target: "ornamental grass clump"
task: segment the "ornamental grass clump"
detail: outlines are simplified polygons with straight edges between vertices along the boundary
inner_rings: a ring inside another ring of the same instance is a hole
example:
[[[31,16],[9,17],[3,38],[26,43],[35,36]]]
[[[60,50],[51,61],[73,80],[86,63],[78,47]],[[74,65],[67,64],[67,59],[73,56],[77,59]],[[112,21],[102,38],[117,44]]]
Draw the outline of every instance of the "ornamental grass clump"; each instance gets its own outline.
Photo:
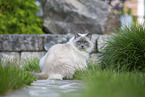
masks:
[[[84,82],[85,81],[87,86],[88,87],[84,89],[84,91],[80,97],[144,97],[145,93],[144,91],[145,89],[145,84],[144,79],[145,81],[145,75],[144,73],[134,72],[119,72],[121,73],[111,71],[109,70],[98,70],[95,72],[89,72],[86,74],[82,76],[81,76]],[[74,97],[76,97],[75,95]]]
[[[3,67],[2,62],[0,62],[0,95],[1,95],[14,90],[17,89],[21,88],[27,85],[30,85],[34,80],[38,80],[33,76],[35,75],[26,71],[24,71],[16,64],[11,63],[7,64],[4,66]]]
[[[131,28],[119,29],[115,35],[112,35],[112,37],[108,39],[107,43],[105,45],[104,51],[100,57],[101,59],[101,64],[103,68],[110,67],[114,69],[115,70],[123,71],[121,70],[129,71],[136,70],[138,71],[145,72],[145,32],[144,25],[141,25],[137,26],[132,26]]]
[[[39,59],[35,58],[30,58],[32,59],[27,58],[27,62],[26,60],[25,63],[21,63],[24,64],[22,68],[25,70],[23,71],[36,72],[41,72],[41,71],[39,64]]]
[[[75,95],[70,97],[144,97],[145,93],[144,91],[145,89],[145,81],[144,83],[145,77],[145,73],[135,72],[137,71],[129,72],[117,72],[109,68],[107,69],[102,69],[99,64],[93,64],[89,63],[88,66],[88,68],[84,71],[79,70],[75,72],[74,77],[75,81],[77,79],[82,80],[82,82],[85,82],[86,87],[83,87],[84,90],[81,95],[77,96]]]

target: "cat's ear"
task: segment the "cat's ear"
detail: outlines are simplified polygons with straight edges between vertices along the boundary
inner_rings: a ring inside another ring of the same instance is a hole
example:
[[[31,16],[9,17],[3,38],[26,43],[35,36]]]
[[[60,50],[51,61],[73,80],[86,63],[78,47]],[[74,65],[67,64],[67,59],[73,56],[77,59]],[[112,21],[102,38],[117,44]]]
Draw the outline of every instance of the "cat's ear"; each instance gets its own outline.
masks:
[[[75,38],[77,38],[81,36],[77,33],[75,33]]]
[[[92,36],[92,33],[89,33],[85,36],[88,37],[90,40]]]

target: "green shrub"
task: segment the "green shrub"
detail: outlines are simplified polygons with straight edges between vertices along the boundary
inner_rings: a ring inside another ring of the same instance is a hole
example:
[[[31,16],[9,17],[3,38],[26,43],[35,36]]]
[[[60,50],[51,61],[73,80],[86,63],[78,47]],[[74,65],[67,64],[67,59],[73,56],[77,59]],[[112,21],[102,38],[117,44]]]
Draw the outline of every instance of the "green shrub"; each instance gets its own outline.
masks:
[[[43,33],[42,28],[42,20],[38,17],[37,17],[35,13],[37,12],[39,7],[35,4],[35,1],[37,0],[0,0],[0,34],[41,34]]]
[[[132,26],[131,28],[119,29],[116,34],[117,35],[112,35],[112,37],[108,39],[107,44],[106,42],[106,47],[104,49],[104,53],[100,56],[101,62],[102,67],[110,67],[120,71],[123,70],[131,71],[135,69],[136,70],[140,71],[145,72],[145,33],[144,24],[143,26],[139,25],[140,26]]]
[[[8,63],[10,64],[6,64],[6,66],[3,66],[1,63],[0,61],[0,95],[11,91],[25,86],[25,85],[29,85],[35,80],[37,79],[33,76],[34,75],[26,71],[21,70],[19,66],[15,64],[11,63],[13,64]]]

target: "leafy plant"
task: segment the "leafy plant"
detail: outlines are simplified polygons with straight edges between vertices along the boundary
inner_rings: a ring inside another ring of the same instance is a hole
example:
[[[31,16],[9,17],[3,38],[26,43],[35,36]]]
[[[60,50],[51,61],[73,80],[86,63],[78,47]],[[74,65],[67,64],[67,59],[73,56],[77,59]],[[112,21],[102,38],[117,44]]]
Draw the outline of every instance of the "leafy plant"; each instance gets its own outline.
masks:
[[[35,1],[37,0],[0,0],[0,34],[43,34],[42,27],[42,22],[41,18],[37,17],[35,13],[37,12],[39,7],[35,4]]]
[[[138,26],[132,26],[131,28],[119,29],[116,34],[117,35],[111,35],[113,36],[109,39],[108,40],[104,49],[104,51],[100,57],[101,61],[102,68],[109,67],[113,68],[112,67],[116,70],[123,71],[121,70],[129,71],[136,70],[140,71],[145,72],[145,32],[144,25],[140,25]]]
[[[132,9],[127,7],[128,6],[124,6],[123,9],[123,14],[126,15],[132,15]]]

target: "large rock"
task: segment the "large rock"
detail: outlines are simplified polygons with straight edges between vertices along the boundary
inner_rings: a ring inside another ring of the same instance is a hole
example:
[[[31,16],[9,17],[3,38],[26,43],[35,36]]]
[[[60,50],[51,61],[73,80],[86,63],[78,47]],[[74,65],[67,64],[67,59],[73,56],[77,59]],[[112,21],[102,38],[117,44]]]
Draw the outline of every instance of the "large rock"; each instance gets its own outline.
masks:
[[[96,0],[42,0],[42,5],[44,13],[44,18],[43,16],[44,22],[43,26],[48,33],[58,34],[58,33],[62,34],[78,32],[82,33],[86,33],[90,32],[100,34],[109,33],[113,31],[113,27],[116,27],[120,25],[120,21],[118,16],[114,14],[111,7],[104,2]]]

